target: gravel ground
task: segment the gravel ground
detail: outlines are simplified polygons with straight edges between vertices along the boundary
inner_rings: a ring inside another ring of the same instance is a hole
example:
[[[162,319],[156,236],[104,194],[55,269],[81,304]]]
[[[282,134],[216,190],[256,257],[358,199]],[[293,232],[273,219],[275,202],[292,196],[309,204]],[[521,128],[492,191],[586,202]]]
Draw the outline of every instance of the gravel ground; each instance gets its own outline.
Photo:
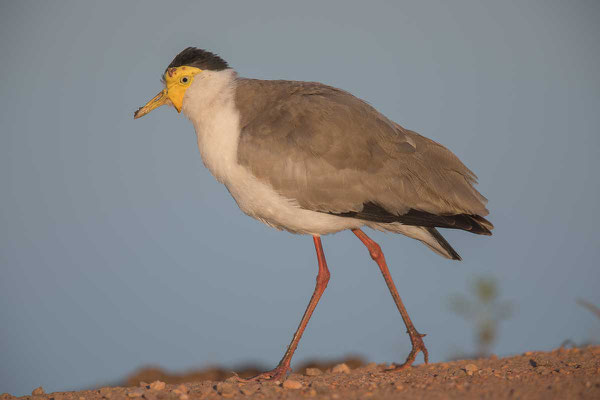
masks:
[[[182,400],[213,399],[394,399],[398,398],[457,399],[600,399],[600,346],[592,346],[584,348],[560,349],[549,352],[528,352],[521,355],[500,359],[495,357],[416,366],[400,372],[389,372],[386,365],[369,364],[356,368],[341,363],[328,369],[306,368],[290,375],[285,382],[241,383],[234,378],[218,381],[205,380],[181,384],[168,384],[159,380],[149,383],[141,382],[138,386],[120,387],[106,387],[88,391],[46,393],[40,388],[35,389],[30,396],[22,396],[21,400]],[[18,398],[8,394],[1,394],[0,400],[14,400]]]

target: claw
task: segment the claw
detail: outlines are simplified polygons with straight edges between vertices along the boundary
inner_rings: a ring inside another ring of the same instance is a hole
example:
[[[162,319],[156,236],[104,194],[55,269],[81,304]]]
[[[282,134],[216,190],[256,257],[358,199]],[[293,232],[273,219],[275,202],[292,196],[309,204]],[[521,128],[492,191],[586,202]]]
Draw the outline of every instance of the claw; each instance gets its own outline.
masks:
[[[422,339],[426,334],[420,334],[416,331],[413,333],[408,332],[411,338],[412,345],[412,349],[404,363],[389,370],[392,371],[400,371],[407,368],[413,364],[419,352],[423,352],[425,364],[428,364],[428,352],[426,348]]]

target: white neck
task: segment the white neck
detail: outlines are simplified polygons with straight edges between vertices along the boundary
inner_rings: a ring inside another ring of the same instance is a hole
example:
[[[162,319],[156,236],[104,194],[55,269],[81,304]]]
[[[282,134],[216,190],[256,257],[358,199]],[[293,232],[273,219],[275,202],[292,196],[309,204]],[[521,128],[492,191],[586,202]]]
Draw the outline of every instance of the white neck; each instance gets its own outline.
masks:
[[[203,162],[219,182],[227,184],[234,168],[237,167],[237,148],[240,130],[239,125],[239,113],[235,105],[235,86],[236,72],[230,69],[220,71],[204,71],[196,75],[193,82],[186,91],[183,101],[182,111],[193,124],[197,135],[198,145]]]

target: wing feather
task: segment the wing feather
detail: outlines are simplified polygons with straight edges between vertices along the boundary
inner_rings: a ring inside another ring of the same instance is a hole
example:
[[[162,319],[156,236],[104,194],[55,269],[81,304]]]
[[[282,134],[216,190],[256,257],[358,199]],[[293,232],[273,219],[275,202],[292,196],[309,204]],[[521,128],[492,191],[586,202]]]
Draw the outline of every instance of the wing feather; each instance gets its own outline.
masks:
[[[260,180],[269,184],[284,197],[295,200],[301,207],[311,210],[332,213],[360,212],[368,202],[377,205],[394,215],[402,215],[415,210],[437,215],[466,214],[484,216],[489,214],[485,206],[487,200],[473,187],[477,177],[451,152],[441,145],[391,121],[365,102],[344,91],[318,83],[308,82],[251,80],[240,78],[237,83],[236,102],[241,114],[241,132],[238,148],[238,162],[247,168]]]

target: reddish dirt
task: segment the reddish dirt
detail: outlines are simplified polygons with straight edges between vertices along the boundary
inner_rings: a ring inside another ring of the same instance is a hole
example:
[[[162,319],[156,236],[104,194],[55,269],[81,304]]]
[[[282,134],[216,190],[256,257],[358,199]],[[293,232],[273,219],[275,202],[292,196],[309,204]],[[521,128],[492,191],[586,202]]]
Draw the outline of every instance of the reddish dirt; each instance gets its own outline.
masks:
[[[163,380],[126,387],[107,387],[94,390],[45,394],[41,388],[35,389],[31,396],[24,396],[18,399],[27,400],[195,400],[230,398],[235,399],[394,399],[398,398],[461,399],[600,399],[600,346],[592,346],[584,348],[560,349],[549,352],[530,352],[520,355],[501,359],[494,357],[484,359],[466,360],[415,366],[400,372],[386,372],[386,365],[369,364],[353,368],[349,365],[343,364],[324,369],[299,369],[297,373],[291,374],[285,382],[241,383],[230,377],[224,381],[206,380],[184,383],[165,384],[164,380],[171,382],[180,382],[187,379],[194,380],[202,376],[201,372],[184,375],[157,375],[161,371],[153,370],[154,375],[147,375],[148,380],[159,377]],[[14,396],[2,394],[0,400],[15,400]],[[142,376],[138,375],[130,378],[131,383]],[[225,376],[213,375],[213,379]]]

